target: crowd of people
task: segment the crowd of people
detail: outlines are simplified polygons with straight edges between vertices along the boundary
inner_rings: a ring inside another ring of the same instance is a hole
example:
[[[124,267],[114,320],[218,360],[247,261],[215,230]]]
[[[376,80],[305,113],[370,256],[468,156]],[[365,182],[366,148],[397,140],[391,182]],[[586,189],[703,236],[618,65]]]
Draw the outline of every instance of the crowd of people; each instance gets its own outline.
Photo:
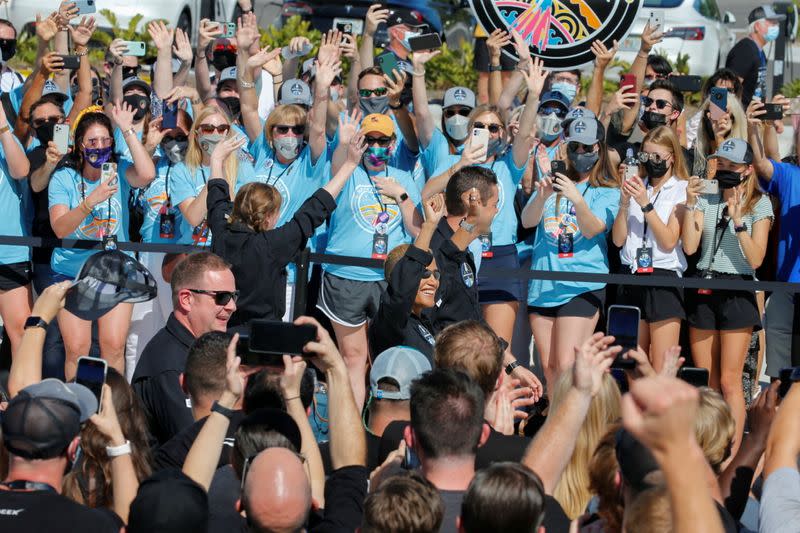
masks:
[[[426,84],[426,67],[440,50],[412,50],[408,39],[431,31],[410,17],[377,4],[368,8],[361,36],[330,30],[317,43],[298,35],[278,48],[264,47],[250,0],[238,0],[235,36],[225,38],[219,21],[201,20],[195,46],[184,32],[153,20],[146,27],[158,57],[148,69],[120,37],[109,44],[102,67],[89,62],[97,22],[69,1],[36,19],[37,58],[27,79],[4,64],[13,57],[18,29],[0,18],[0,211],[0,235],[101,241],[95,248],[0,245],[0,314],[11,364],[1,390],[0,531],[129,531],[595,532],[796,531],[800,525],[800,387],[793,354],[795,293],[685,287],[682,279],[800,282],[800,248],[793,239],[800,201],[800,121],[794,120],[792,142],[782,148],[785,120],[762,120],[770,103],[790,112],[789,98],[767,98],[765,44],[775,39],[780,18],[769,5],[751,11],[749,33],[702,88],[696,112],[671,78],[677,72],[654,48],[665,37],[662,28],[645,26],[638,55],[615,92],[604,90],[617,49],[596,41],[590,81],[580,69],[550,72],[518,33],[497,30],[476,39],[477,88],[455,86],[435,95]],[[301,353],[265,357],[248,348],[248,332],[264,321],[292,322],[311,336]],[[612,304],[638,308],[638,348],[626,350],[604,328]],[[108,366],[101,394],[75,382],[80,357],[102,358]],[[563,274],[627,274],[630,286],[526,275],[529,270]],[[385,25],[394,69],[384,72],[373,45],[376,31]],[[118,252],[124,242],[188,246],[171,251]],[[305,249],[328,255],[330,262],[299,269],[294,262]],[[694,385],[680,378],[688,368],[708,381]],[[769,387],[757,383],[765,358]],[[150,298],[129,296],[151,284]],[[77,56],[78,68],[64,68],[68,55]]]

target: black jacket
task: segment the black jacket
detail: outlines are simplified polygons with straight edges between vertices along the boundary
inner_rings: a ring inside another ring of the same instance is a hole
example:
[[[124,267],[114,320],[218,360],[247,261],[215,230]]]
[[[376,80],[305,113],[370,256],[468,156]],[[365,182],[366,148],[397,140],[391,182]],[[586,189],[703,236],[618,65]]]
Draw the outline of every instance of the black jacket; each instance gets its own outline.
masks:
[[[427,310],[424,314],[431,322],[437,332],[451,324],[465,320],[472,320],[483,321],[478,295],[476,268],[473,256],[468,248],[462,251],[451,241],[454,232],[444,217],[440,221],[431,241],[431,245],[438,268],[441,274],[440,285],[437,295],[437,304],[434,308]]]
[[[166,442],[181,430],[194,422],[189,401],[180,386],[179,376],[184,370],[189,350],[195,339],[191,332],[180,323],[172,312],[168,320],[166,326],[156,333],[144,349],[135,369],[132,381],[133,389],[142,401],[151,435],[161,444]]]
[[[241,293],[236,312],[232,315],[228,323],[229,327],[241,326],[253,319],[267,319],[280,320],[285,313],[286,267],[298,252],[304,248],[307,240],[336,208],[336,202],[326,190],[320,189],[304,202],[291,219],[279,228],[263,232],[256,232],[242,223],[228,223],[227,217],[232,211],[233,204],[230,200],[228,183],[221,179],[209,180],[207,198],[208,222],[213,235],[212,251],[231,263],[237,288]]]
[[[433,259],[433,255],[412,245],[408,249],[405,255],[398,261],[391,274],[387,289],[383,293],[378,311],[368,330],[372,353],[376,356],[388,348],[400,345],[412,347],[426,355],[433,366],[433,345],[436,332],[428,319],[412,314],[412,309],[423,273]]]

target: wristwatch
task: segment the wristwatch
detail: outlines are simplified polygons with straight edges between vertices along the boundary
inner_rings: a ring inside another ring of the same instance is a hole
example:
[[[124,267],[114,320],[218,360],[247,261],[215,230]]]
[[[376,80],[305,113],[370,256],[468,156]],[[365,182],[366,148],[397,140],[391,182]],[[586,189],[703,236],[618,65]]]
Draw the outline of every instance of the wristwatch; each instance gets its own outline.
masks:
[[[106,452],[108,457],[112,458],[132,453],[131,445],[129,439],[123,444],[115,447],[113,446],[106,446]]]
[[[507,375],[511,375],[515,369],[522,365],[516,360],[507,365],[505,368],[505,372]]]
[[[747,227],[745,223],[741,223],[743,224],[740,226],[734,226],[734,230],[736,234],[737,233],[746,232],[748,228]]]
[[[654,209],[654,205],[652,203],[648,203],[648,204],[642,207],[641,209],[642,213],[646,214]]]
[[[501,65],[493,66],[495,65],[491,65],[488,67],[488,71],[491,72],[495,72],[503,70]]]
[[[248,82],[244,80],[240,77],[238,80],[241,87],[247,89],[251,89],[256,87],[256,83],[254,82]]]
[[[220,405],[218,401],[214,401],[214,402],[211,408],[211,412],[216,412],[224,416],[230,420],[233,416],[235,412],[234,410],[225,407]]]
[[[475,229],[476,225],[477,224],[471,224],[466,221],[466,218],[463,218],[459,223],[459,227],[470,233],[473,233]]]
[[[48,322],[37,316],[31,316],[26,319],[24,326],[24,330],[25,329],[36,327],[40,327],[45,330],[48,328]]]
[[[399,203],[401,204],[407,200],[409,199],[408,193],[404,192],[400,195],[399,199]]]

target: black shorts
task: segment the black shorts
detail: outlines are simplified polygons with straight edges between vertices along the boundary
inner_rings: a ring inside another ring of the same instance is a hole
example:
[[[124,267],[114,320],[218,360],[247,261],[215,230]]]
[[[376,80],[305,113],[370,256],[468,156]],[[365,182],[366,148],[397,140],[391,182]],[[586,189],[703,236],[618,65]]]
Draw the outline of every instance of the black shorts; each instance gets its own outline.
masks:
[[[481,304],[485,304],[511,302],[524,301],[526,297],[525,286],[522,279],[514,277],[510,278],[493,277],[489,278],[482,278],[479,271],[478,280],[479,300]],[[481,259],[481,269],[486,266],[507,269],[519,269],[520,265],[516,245],[501,245],[492,247],[493,257]]]
[[[594,291],[586,292],[578,295],[568,302],[555,307],[540,307],[528,306],[528,314],[536,314],[550,318],[569,317],[576,317],[589,318],[595,315],[598,311],[602,313],[605,306],[605,288]]]
[[[670,287],[654,287],[621,285],[617,290],[617,304],[638,307],[641,312],[641,319],[648,323],[652,323],[670,319],[678,319],[683,320],[686,316],[684,305],[684,294],[682,288]],[[637,274],[641,277],[653,276],[668,277],[678,279],[678,274],[674,271],[656,268],[652,274]]]
[[[0,265],[0,290],[5,291],[12,290],[30,284],[32,277],[32,269],[30,261],[5,264]]]
[[[474,53],[474,59],[473,64],[476,71],[485,73],[489,71],[490,61],[488,48],[486,44],[487,38],[485,37],[475,38]],[[517,63],[511,58],[501,53],[500,64],[502,71],[513,71]]]
[[[324,272],[317,307],[321,311],[333,322],[350,327],[359,327],[376,315],[382,295],[388,284],[384,281],[362,281],[343,278]]]
[[[707,330],[732,330],[751,327],[756,331],[762,328],[761,319],[754,293],[745,291],[714,290],[709,294],[699,294],[697,289],[687,289],[686,297],[687,303],[687,319],[690,326],[696,329]],[[753,280],[752,276],[722,274],[716,273],[714,279],[738,279]]]

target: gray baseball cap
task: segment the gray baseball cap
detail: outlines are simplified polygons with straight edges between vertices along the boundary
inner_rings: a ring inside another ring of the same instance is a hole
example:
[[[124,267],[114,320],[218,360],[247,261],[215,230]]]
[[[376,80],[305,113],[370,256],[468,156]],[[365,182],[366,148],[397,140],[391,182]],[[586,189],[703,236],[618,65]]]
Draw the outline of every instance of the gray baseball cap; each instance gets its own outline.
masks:
[[[476,98],[474,92],[468,88],[464,87],[452,87],[445,92],[442,107],[445,108],[455,105],[459,105],[475,109],[476,104]]]
[[[237,80],[237,67],[233,66],[226,68],[221,71],[220,76],[218,82],[220,84],[225,81],[230,80]]]
[[[736,138],[725,140],[713,155],[709,156],[708,159],[723,158],[737,164],[750,164],[753,160],[753,151],[749,144],[744,140]]]
[[[586,145],[591,145],[601,140],[604,134],[599,123],[596,118],[580,118],[573,120],[569,123],[565,140],[567,142],[577,142]]]
[[[312,103],[312,95],[309,85],[300,79],[293,78],[285,81],[281,87],[278,103],[282,105],[295,104],[311,107]]]
[[[377,399],[404,400],[409,400],[411,395],[410,390],[411,383],[425,372],[430,371],[432,367],[427,357],[417,350],[406,346],[396,346],[383,351],[374,361],[370,373],[370,387],[373,397]],[[380,389],[379,382],[385,379],[393,379],[399,387],[399,391],[384,391]]]
[[[302,75],[308,75],[309,79],[313,79],[316,74],[316,69],[315,64],[316,58],[311,58],[306,60],[302,64],[301,71]]]
[[[752,10],[748,16],[748,22],[752,23],[756,21],[764,19],[768,20],[781,21],[786,19],[786,15],[779,14],[774,10],[773,5],[766,5],[760,6]]]

